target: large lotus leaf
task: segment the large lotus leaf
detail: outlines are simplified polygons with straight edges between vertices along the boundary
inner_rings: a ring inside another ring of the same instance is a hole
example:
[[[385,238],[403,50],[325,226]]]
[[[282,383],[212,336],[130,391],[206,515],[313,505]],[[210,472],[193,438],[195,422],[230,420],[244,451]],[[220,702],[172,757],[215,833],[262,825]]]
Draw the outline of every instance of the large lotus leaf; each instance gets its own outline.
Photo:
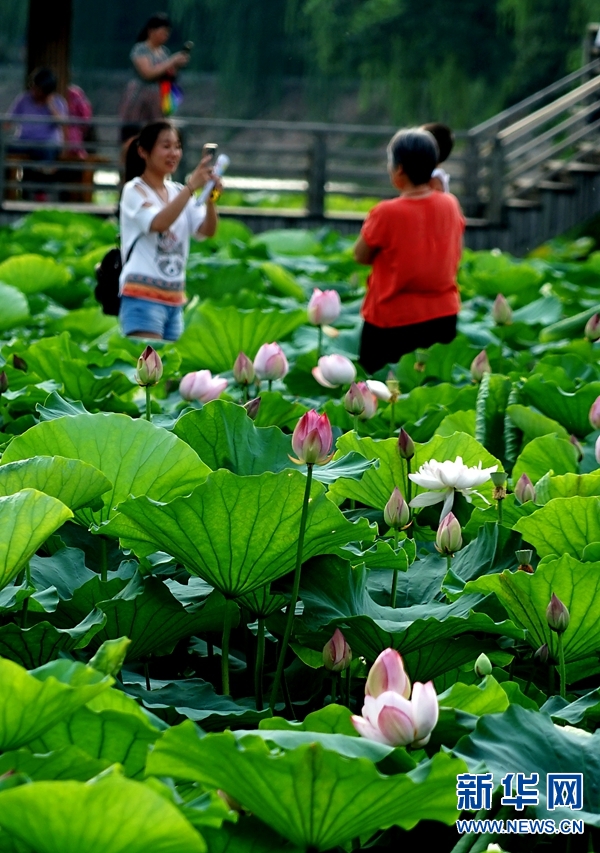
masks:
[[[597,729],[600,722],[600,690],[597,689],[588,693],[574,701],[569,703],[560,696],[553,696],[542,706],[542,710],[552,716],[553,720],[575,726],[583,722],[586,727],[593,730]]]
[[[506,407],[506,413],[514,425],[523,432],[523,438],[525,443],[544,435],[556,434],[561,438],[568,439],[568,434],[565,428],[556,421],[536,411],[530,407],[518,404],[514,404]]]
[[[10,661],[0,659],[0,750],[15,749],[27,744],[81,707],[112,684],[113,679],[79,663],[66,660],[55,661],[31,672]]]
[[[0,315],[0,331],[4,331],[12,329],[26,322],[29,318],[29,305],[27,299],[20,290],[14,287],[4,284],[0,282],[0,302],[2,305],[2,311]]]
[[[0,793],[0,827],[13,838],[23,843],[37,853],[150,853],[205,853],[206,845],[201,837],[172,802],[146,785],[113,774],[85,784],[75,781],[36,782]]]
[[[501,778],[508,773],[539,774],[539,783],[536,787],[540,795],[540,805],[534,807],[537,817],[558,820],[564,817],[576,817],[593,826],[600,826],[600,792],[597,784],[600,773],[600,733],[590,736],[581,736],[554,725],[548,715],[513,704],[504,713],[483,716],[478,722],[474,732],[459,741],[452,752],[468,762],[471,772],[480,773],[483,766],[493,773],[495,785],[499,787]],[[549,812],[546,807],[546,778],[548,773],[583,773],[583,810],[574,812],[563,809]]]
[[[64,547],[57,550],[51,557],[42,557],[35,555],[30,562],[30,574],[32,582],[37,590],[45,589],[54,586],[60,599],[68,599],[72,597],[75,590],[82,586],[90,580],[98,577],[96,573],[87,568],[85,564],[85,554],[78,548]],[[92,609],[88,608],[87,613]]]
[[[513,531],[494,523],[485,522],[480,528],[476,539],[472,541],[453,558],[450,571],[444,581],[444,591],[451,598],[461,593],[465,583],[485,574],[497,573],[507,569],[517,569],[518,562],[514,552],[522,547],[521,537]]]
[[[257,427],[278,426],[282,429],[287,428],[292,431],[303,414],[309,410],[309,406],[304,405],[297,401],[290,400],[277,391],[262,391],[261,396],[261,402],[255,421]]]
[[[401,424],[419,421],[429,408],[436,408],[443,407],[450,412],[462,411],[475,408],[477,393],[475,386],[459,388],[449,383],[442,382],[436,385],[416,387],[407,394],[400,396],[395,407],[395,417],[396,423]]]
[[[202,833],[208,844],[210,853],[301,853],[300,849],[290,844],[255,817],[243,815],[236,824],[224,823],[221,828],[207,827],[202,827]]]
[[[297,471],[285,471],[275,474],[267,472],[259,476],[241,477],[223,469],[213,473],[187,498],[177,498],[167,505],[159,505],[146,498],[131,499],[120,505],[121,517],[111,522],[111,531],[138,554],[145,555],[156,550],[167,551],[187,568],[189,572],[203,578],[230,598],[249,592],[288,573],[295,565],[297,540],[306,482],[305,476]],[[303,559],[331,551],[353,540],[373,541],[375,530],[365,519],[350,523],[326,496],[324,486],[313,481],[304,542]]]
[[[441,754],[410,773],[384,777],[368,758],[348,758],[334,751],[336,741],[360,741],[341,735],[325,735],[320,737],[329,739],[327,748],[318,742],[320,736],[309,733],[283,732],[260,732],[267,737],[286,737],[288,748],[275,754],[261,736],[249,734],[239,740],[229,731],[200,738],[191,723],[185,723],[162,736],[149,759],[148,772],[201,782],[224,790],[273,829],[302,848],[325,851],[354,837],[394,825],[409,829],[423,819],[433,819],[450,824],[456,820],[456,776],[463,764]]]
[[[0,527],[2,534],[0,541],[0,588],[4,587],[14,578],[51,534],[74,515],[67,506],[55,498],[38,491],[28,488],[11,495],[0,497]]]
[[[91,612],[81,623],[72,628],[59,629],[46,621],[38,623],[30,628],[22,628],[12,622],[0,627],[0,656],[17,662],[29,669],[41,666],[63,653],[86,647],[94,636],[101,630],[106,621],[106,616],[98,609]]]
[[[33,781],[52,780],[68,780],[87,781],[102,772],[109,766],[109,761],[92,758],[79,748],[70,746],[49,754],[41,755],[33,753],[27,749],[23,749],[4,753],[0,758],[0,777],[11,771],[25,775]]]
[[[278,309],[268,310],[240,310],[232,306],[220,307],[206,301],[196,311],[190,324],[178,342],[177,349],[182,355],[182,370],[197,370],[201,368],[207,368],[213,371],[226,371],[231,369],[240,351],[244,351],[249,358],[253,359],[263,343],[280,341],[305,322],[306,314],[303,310],[282,311]]]
[[[554,659],[558,661],[558,647],[557,636],[548,626],[545,613],[553,592],[565,604],[570,614],[569,626],[562,636],[566,661],[572,661],[588,657],[600,649],[600,563],[581,563],[565,553],[561,558],[542,561],[533,575],[523,572],[503,572],[498,575],[488,575],[470,583],[465,588],[465,592],[495,593],[515,623],[527,630],[526,640],[536,649],[546,642]]]
[[[568,473],[561,476],[554,476],[546,475],[536,483],[536,503],[545,504],[555,498],[600,496],[600,473],[594,473],[580,474]]]
[[[266,246],[271,253],[285,255],[313,255],[320,252],[321,248],[320,244],[313,233],[304,229],[277,229],[264,232],[252,238],[251,246]]]
[[[550,471],[557,475],[578,473],[577,451],[572,443],[555,435],[545,435],[533,439],[526,445],[516,461],[512,473],[512,479],[515,484],[523,473],[527,474],[534,484]]]
[[[112,484],[112,489],[103,496],[104,507],[101,511],[81,510],[79,514],[89,523],[101,523],[114,515],[114,507],[130,495],[145,495],[155,500],[168,501],[179,495],[188,493],[203,480],[210,470],[187,444],[165,430],[142,419],[134,420],[122,414],[101,413],[72,416],[40,423],[13,440],[3,456],[3,462],[11,462],[39,455],[59,455],[84,461],[99,469]]]
[[[0,263],[0,281],[17,288],[25,294],[31,294],[66,285],[71,280],[71,275],[67,267],[59,263],[55,259],[35,254],[22,254],[7,259]]]
[[[546,380],[538,374],[534,374],[526,381],[521,392],[523,400],[534,406],[545,415],[556,420],[565,427],[566,431],[582,438],[591,431],[589,420],[589,412],[592,405],[600,393],[600,382],[589,382],[575,392],[563,391],[555,382]]]
[[[74,745],[92,758],[122,765],[125,774],[132,777],[141,777],[144,772],[149,746],[155,742],[160,732],[150,721],[147,715],[132,698],[114,688],[104,692],[29,743],[29,748],[36,753],[52,753]]]
[[[100,496],[111,488],[111,483],[103,473],[88,463],[75,459],[69,459],[58,456],[51,457],[37,456],[31,459],[0,465],[0,495],[10,495],[26,488],[32,488],[56,498],[74,511],[97,503]]]
[[[82,308],[71,311],[50,324],[50,329],[57,334],[68,332],[74,340],[86,341],[95,339],[116,327],[118,322],[116,317],[104,314],[101,307],[97,306]],[[102,247],[100,251],[104,252],[108,251]]]
[[[588,545],[600,542],[600,498],[592,497],[555,498],[532,514],[517,521],[513,528],[522,534],[523,538],[534,546],[539,556],[570,554],[584,560],[584,551]]]

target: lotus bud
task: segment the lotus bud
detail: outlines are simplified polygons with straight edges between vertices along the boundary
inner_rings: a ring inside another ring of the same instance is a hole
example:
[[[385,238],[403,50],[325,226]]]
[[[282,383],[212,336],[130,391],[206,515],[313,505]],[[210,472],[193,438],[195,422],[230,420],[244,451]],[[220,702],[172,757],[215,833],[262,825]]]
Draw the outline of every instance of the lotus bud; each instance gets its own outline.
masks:
[[[356,369],[353,363],[349,359],[344,356],[338,355],[329,355],[320,357],[317,367],[313,368],[312,373],[317,382],[325,387],[332,388],[353,383],[356,377]]]
[[[365,406],[364,396],[361,390],[356,383],[352,383],[348,391],[343,398],[344,407],[349,414],[354,415],[360,415],[364,412]]]
[[[360,382],[356,384],[363,396],[364,404],[363,412],[358,416],[362,420],[367,420],[374,416],[377,410],[378,403],[377,398],[370,390],[366,382]]]
[[[391,402],[392,394],[387,384],[376,380],[366,380],[366,385],[379,401],[386,402]]]
[[[287,359],[281,347],[276,343],[265,343],[259,349],[253,363],[256,376],[259,380],[266,380],[270,381],[282,379],[287,375],[289,368]]]
[[[27,372],[28,368],[26,361],[15,354],[13,354],[13,367],[18,370],[25,372]]]
[[[352,659],[352,651],[340,629],[336,629],[331,639],[327,642],[323,648],[323,662],[326,669],[333,672],[339,672],[345,670],[349,666]]]
[[[549,646],[545,643],[537,649],[533,656],[536,661],[542,664],[546,664],[548,662],[549,654]]]
[[[147,346],[139,358],[137,363],[136,378],[137,383],[142,387],[153,386],[159,382],[163,373],[163,366],[159,355],[151,346]]]
[[[322,325],[331,323],[338,319],[341,310],[341,303],[339,295],[336,290],[330,290],[322,291],[318,288],[315,288],[309,301],[307,310],[309,322],[313,325]]]
[[[596,439],[595,446],[595,457],[598,464],[600,465],[600,436]]]
[[[589,421],[593,429],[600,429],[600,397],[597,397],[591,407],[589,414]]]
[[[581,444],[575,435],[571,434],[568,441],[572,444],[576,451],[577,457],[577,461],[580,462],[582,461],[584,455],[583,452],[583,448]]]
[[[449,512],[440,523],[436,536],[435,546],[439,553],[450,556],[462,548],[462,535],[460,523],[453,513]]]
[[[415,454],[415,449],[414,442],[404,428],[401,428],[400,431],[397,445],[399,454],[401,458],[408,460],[413,458]]]
[[[600,316],[597,312],[587,321],[584,332],[584,335],[587,340],[594,342],[600,339]]]
[[[385,692],[395,692],[407,698],[410,696],[411,688],[410,680],[405,672],[402,658],[396,650],[388,648],[379,655],[370,669],[365,688],[365,696],[376,698]]]
[[[492,674],[492,664],[490,660],[485,653],[481,653],[475,662],[474,667],[475,674],[479,677],[483,677]]]
[[[494,500],[503,500],[506,496],[506,490],[507,476],[505,472],[492,472],[490,477],[494,486],[493,497]]]
[[[408,506],[399,489],[395,487],[390,498],[386,504],[383,513],[385,523],[391,528],[395,530],[405,527],[408,523],[410,518],[410,511]]]
[[[256,397],[243,404],[243,408],[245,409],[248,416],[251,420],[255,420],[258,414],[259,409],[261,404],[261,397]]]
[[[531,480],[524,472],[518,480],[514,488],[514,493],[515,497],[520,504],[523,504],[529,501],[536,501],[536,494],[535,489]]]
[[[516,557],[519,562],[518,570],[523,571],[527,573],[533,574],[534,570],[531,564],[531,562],[533,555],[533,551],[530,549],[524,549],[522,550],[518,550],[514,553]]]
[[[233,366],[233,373],[236,383],[240,385],[249,385],[255,380],[255,372],[253,363],[244,352],[240,352],[237,357]]]
[[[179,388],[180,393],[183,398],[190,401],[195,400],[203,403],[207,403],[218,398],[228,385],[227,380],[217,376],[213,377],[210,370],[206,369],[186,374],[182,379]]]
[[[512,322],[512,310],[507,300],[502,294],[498,294],[494,302],[492,309],[492,318],[497,325],[510,325]]]
[[[5,371],[0,371],[0,394],[4,393],[8,388],[8,379],[7,375]]]
[[[297,457],[294,461],[301,464],[306,463],[307,465],[322,464],[328,461],[333,439],[331,425],[326,414],[319,415],[315,410],[310,410],[301,417],[293,432],[292,439],[292,447]]]
[[[570,616],[568,609],[556,595],[555,593],[552,593],[551,600],[546,610],[546,619],[551,630],[559,634],[564,633],[569,626]]]
[[[475,382],[480,382],[482,379],[485,373],[490,373],[492,372],[489,360],[486,351],[482,350],[473,360],[470,367],[472,377]]]
[[[406,698],[393,692],[385,692],[374,698],[367,695],[362,710],[362,717],[352,716],[351,721],[358,733],[363,737],[393,746],[412,746],[416,748],[423,746],[429,741],[431,734],[437,723],[439,715],[438,699],[432,681],[425,684],[415,683],[410,701]]]

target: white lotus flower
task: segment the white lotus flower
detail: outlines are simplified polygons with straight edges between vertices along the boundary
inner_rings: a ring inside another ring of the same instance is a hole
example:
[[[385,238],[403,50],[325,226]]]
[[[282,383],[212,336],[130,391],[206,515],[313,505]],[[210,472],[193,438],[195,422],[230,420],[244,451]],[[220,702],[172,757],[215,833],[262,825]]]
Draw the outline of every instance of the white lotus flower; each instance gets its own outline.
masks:
[[[483,469],[480,461],[478,466],[469,467],[463,463],[462,457],[458,456],[454,462],[450,461],[439,462],[433,459],[423,464],[415,474],[409,474],[409,478],[417,485],[430,491],[417,495],[410,503],[410,507],[421,507],[433,505],[443,501],[441,520],[452,510],[455,493],[460,492],[470,504],[475,493],[486,502],[490,503],[476,490],[489,479],[491,474],[497,471],[498,465]]]
[[[387,402],[391,400],[392,394],[387,385],[383,382],[376,380],[366,380],[366,384],[371,392],[376,396],[379,401]]]

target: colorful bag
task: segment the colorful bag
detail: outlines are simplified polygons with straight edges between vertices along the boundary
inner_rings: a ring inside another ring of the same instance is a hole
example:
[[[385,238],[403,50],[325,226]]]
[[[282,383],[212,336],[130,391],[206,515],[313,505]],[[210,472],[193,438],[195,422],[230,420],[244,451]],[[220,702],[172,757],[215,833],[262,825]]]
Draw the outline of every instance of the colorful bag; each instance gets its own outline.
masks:
[[[161,80],[159,85],[160,91],[161,109],[164,116],[166,117],[174,114],[181,104],[183,100],[183,92],[173,77],[166,77]]]

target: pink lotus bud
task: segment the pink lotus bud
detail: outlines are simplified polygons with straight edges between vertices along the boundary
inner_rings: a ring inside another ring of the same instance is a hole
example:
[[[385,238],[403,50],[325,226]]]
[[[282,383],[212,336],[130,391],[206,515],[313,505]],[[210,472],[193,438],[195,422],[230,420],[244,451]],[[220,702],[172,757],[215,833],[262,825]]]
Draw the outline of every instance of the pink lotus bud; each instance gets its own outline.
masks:
[[[529,501],[535,501],[536,497],[535,489],[531,480],[524,472],[517,482],[514,488],[514,493],[515,497],[520,504],[523,504]]]
[[[591,406],[589,414],[589,419],[591,426],[595,429],[600,429],[600,397],[598,397]]]
[[[352,651],[340,629],[336,629],[331,639],[327,642],[323,648],[323,662],[326,669],[333,672],[339,672],[345,670],[349,666],[352,659]]]
[[[8,388],[8,380],[7,375],[5,371],[0,371],[0,394],[5,392]]]
[[[383,514],[385,523],[391,528],[398,529],[405,527],[408,523],[410,518],[410,510],[406,502],[399,489],[395,487],[393,492],[384,509]]]
[[[389,647],[379,655],[370,669],[365,688],[365,696],[376,698],[385,692],[391,691],[408,698],[410,694],[411,687],[409,679],[404,670],[402,656],[395,650]]]
[[[255,420],[258,414],[261,402],[261,397],[256,397],[243,404],[243,407],[246,411],[248,416],[251,420]]]
[[[25,360],[20,357],[16,354],[13,354],[13,366],[14,368],[23,372],[27,372],[28,366]]]
[[[600,315],[597,313],[590,318],[586,324],[584,332],[585,338],[592,342],[594,342],[600,339]]]
[[[595,446],[595,456],[596,460],[600,466],[600,436],[599,436],[596,441]]]
[[[435,546],[438,551],[443,555],[450,556],[462,548],[462,533],[460,523],[453,513],[449,512],[444,518],[440,524],[436,535]]]
[[[552,593],[551,600],[546,610],[546,617],[548,625],[552,631],[561,634],[567,630],[570,620],[570,615],[568,609],[556,595]]]
[[[549,656],[549,650],[548,645],[545,643],[537,649],[533,656],[536,661],[543,664],[547,663]]]
[[[280,346],[276,343],[266,343],[261,346],[254,360],[254,368],[256,376],[259,380],[275,380],[282,379],[287,375],[289,368],[287,359]]]
[[[292,439],[292,447],[297,457],[296,462],[310,464],[322,464],[328,460],[333,440],[331,425],[326,414],[319,415],[315,410],[310,410],[301,417],[293,432]]]
[[[255,372],[253,363],[244,352],[240,352],[237,357],[233,366],[233,373],[236,383],[240,385],[249,385],[255,380]]]
[[[349,414],[354,415],[359,415],[364,412],[365,406],[364,396],[360,389],[356,383],[352,383],[349,390],[344,396],[343,401],[344,407]]]
[[[584,455],[583,448],[581,444],[575,435],[571,434],[569,438],[569,442],[573,445],[576,451],[577,455],[577,461],[580,462],[582,461]]]
[[[210,370],[200,370],[200,371],[189,373],[182,378],[179,388],[180,393],[183,398],[190,401],[195,400],[205,403],[217,399],[227,386],[227,380],[217,376],[213,377]]]
[[[139,385],[143,387],[150,386],[157,384],[162,377],[163,369],[162,362],[159,355],[151,346],[147,346],[139,358],[137,363],[136,380]]]
[[[363,397],[364,404],[364,408],[362,412],[358,417],[362,420],[367,420],[374,416],[377,410],[378,403],[377,398],[370,390],[365,382],[356,383],[359,390]]]
[[[401,428],[398,440],[398,451],[401,458],[408,460],[412,459],[415,454],[414,442],[404,428]]]
[[[349,359],[344,356],[338,355],[329,355],[320,357],[317,367],[313,368],[312,373],[317,382],[325,387],[332,388],[352,383],[356,377],[356,369],[353,363]]]
[[[512,322],[512,310],[507,300],[502,294],[498,294],[494,302],[492,309],[492,318],[497,325],[510,325]]]
[[[314,288],[307,309],[309,322],[313,325],[322,325],[332,323],[338,318],[341,311],[341,303],[339,295],[336,290],[330,290],[322,291],[318,288]]]
[[[366,384],[371,392],[372,392],[379,401],[385,402],[389,402],[393,396],[387,384],[376,380],[366,380]]]
[[[480,382],[484,374],[492,372],[488,357],[486,351],[482,350],[472,361],[470,369],[472,377],[476,382]]]
[[[427,684],[415,683],[411,700],[397,692],[385,691],[375,698],[366,694],[361,717],[354,716],[350,719],[358,733],[368,739],[394,746],[405,746],[422,747],[429,741],[431,734],[437,723],[439,715],[439,705],[433,684],[430,680]]]

